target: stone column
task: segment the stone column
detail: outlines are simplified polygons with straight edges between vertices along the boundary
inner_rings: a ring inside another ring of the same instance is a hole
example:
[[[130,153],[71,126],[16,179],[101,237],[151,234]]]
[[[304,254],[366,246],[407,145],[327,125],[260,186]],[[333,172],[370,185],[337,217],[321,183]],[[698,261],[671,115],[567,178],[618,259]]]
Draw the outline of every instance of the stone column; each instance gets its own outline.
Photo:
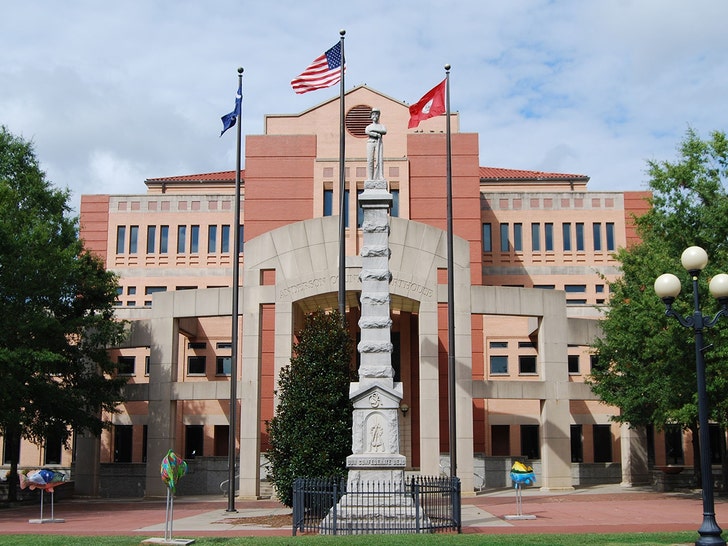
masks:
[[[648,464],[646,431],[644,427],[631,428],[626,424],[620,425],[621,439],[621,459],[622,479],[621,483],[622,487],[632,487],[636,485],[642,485],[649,484],[651,480]]]
[[[177,378],[178,361],[179,331],[178,319],[173,318],[174,292],[157,295],[155,299],[155,306],[167,311],[167,318],[151,318],[151,336],[154,341],[150,349],[149,407],[148,412],[148,462],[146,466],[146,480],[145,497],[164,497],[168,490],[160,475],[160,464],[169,449],[176,449],[176,401],[172,399],[172,387]],[[160,317],[164,314],[160,309]]]
[[[389,268],[389,209],[393,201],[385,180],[367,180],[359,202],[364,212],[363,225],[362,267],[360,278],[362,283],[360,328],[361,340],[358,347],[361,357],[358,383],[351,383],[350,396],[353,402],[352,453],[347,459],[350,489],[364,482],[385,481],[397,486],[403,483],[406,458],[400,454],[399,437],[399,404],[403,396],[402,385],[393,381],[394,372],[391,361],[392,352],[389,284],[391,279]]]

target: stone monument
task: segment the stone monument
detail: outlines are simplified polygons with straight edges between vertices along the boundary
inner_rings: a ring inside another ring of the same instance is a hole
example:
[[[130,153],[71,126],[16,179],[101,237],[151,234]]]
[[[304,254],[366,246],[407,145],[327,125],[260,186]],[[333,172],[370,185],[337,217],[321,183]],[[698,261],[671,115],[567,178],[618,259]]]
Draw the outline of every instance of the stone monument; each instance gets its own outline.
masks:
[[[383,174],[383,148],[382,137],[387,129],[379,123],[380,110],[372,109],[372,123],[365,128],[369,138],[367,145],[367,179],[358,201],[363,210],[361,264],[360,280],[362,284],[360,329],[361,339],[357,347],[360,355],[359,381],[350,384],[350,398],[353,403],[352,454],[347,459],[348,476],[346,493],[337,506],[336,532],[391,532],[384,529],[394,529],[398,532],[411,532],[415,530],[416,518],[412,498],[404,493],[404,472],[407,458],[400,453],[399,430],[399,405],[403,396],[402,383],[394,383],[394,372],[391,361],[393,346],[391,341],[389,247],[389,211],[393,201]]]

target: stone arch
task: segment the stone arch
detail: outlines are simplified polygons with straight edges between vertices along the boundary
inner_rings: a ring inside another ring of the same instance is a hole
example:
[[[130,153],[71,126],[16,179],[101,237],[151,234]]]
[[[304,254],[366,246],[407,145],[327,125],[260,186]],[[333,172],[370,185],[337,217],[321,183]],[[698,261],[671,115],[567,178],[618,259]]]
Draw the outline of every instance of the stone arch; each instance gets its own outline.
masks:
[[[329,306],[335,301],[338,284],[338,217],[318,217],[278,228],[246,242],[243,278],[243,309],[241,407],[240,493],[241,497],[256,497],[259,493],[259,477],[262,359],[263,345],[274,348],[273,363],[275,376],[290,361],[295,312],[298,308],[305,311]],[[399,218],[390,218],[389,244],[391,252],[389,267],[393,277],[390,286],[393,305],[408,312],[416,312],[418,319],[418,374],[422,425],[419,432],[420,466],[423,473],[435,474],[439,473],[439,427],[440,417],[439,350],[438,335],[444,327],[438,324],[438,304],[445,304],[446,288],[438,283],[438,271],[447,267],[446,232],[432,226]],[[456,237],[454,248],[457,317],[455,326],[459,333],[456,353],[458,372],[458,438],[463,447],[459,452],[459,466],[464,489],[472,482],[472,372],[470,333],[470,259],[468,242]],[[357,296],[361,289],[361,260],[359,256],[346,256],[346,306],[350,309],[359,308]],[[274,339],[262,339],[261,311],[265,308],[274,308]]]

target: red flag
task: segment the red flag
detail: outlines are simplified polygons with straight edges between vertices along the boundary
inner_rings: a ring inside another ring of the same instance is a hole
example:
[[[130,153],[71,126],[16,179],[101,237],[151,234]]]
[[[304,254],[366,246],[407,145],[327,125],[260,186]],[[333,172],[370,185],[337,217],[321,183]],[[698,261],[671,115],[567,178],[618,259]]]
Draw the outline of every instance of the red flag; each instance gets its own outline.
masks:
[[[341,80],[342,70],[342,49],[340,41],[320,56],[315,59],[303,72],[291,81],[291,85],[297,94],[301,94],[315,90],[329,87],[337,83]]]
[[[408,128],[413,128],[418,126],[421,121],[446,113],[445,100],[445,92],[446,80],[444,80],[429,91],[416,103],[409,107],[410,117]]]

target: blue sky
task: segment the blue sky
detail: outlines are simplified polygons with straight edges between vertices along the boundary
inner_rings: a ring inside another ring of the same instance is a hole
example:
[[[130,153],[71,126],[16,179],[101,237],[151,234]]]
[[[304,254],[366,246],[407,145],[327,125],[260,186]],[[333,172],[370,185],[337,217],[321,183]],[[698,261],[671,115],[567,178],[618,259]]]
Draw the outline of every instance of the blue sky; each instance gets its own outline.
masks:
[[[479,133],[480,165],[589,175],[591,190],[637,190],[646,188],[646,160],[674,160],[677,146],[690,126],[705,138],[714,130],[728,131],[728,42],[725,38],[728,3],[721,0],[439,0],[381,0],[337,2],[280,0],[261,2],[249,0],[126,0],[121,2],[30,0],[4,5],[0,28],[0,124],[33,142],[39,159],[53,185],[70,188],[74,207],[85,193],[144,193],[147,178],[235,169],[235,139],[233,130],[220,138],[220,116],[232,110],[237,82],[237,66],[244,66],[243,133],[261,134],[266,113],[298,113],[339,94],[337,87],[296,96],[288,83],[315,58],[339,40],[339,29],[346,29],[347,90],[363,83],[397,100],[412,103],[444,77],[444,64],[451,64],[451,108],[461,113],[461,131]]]

